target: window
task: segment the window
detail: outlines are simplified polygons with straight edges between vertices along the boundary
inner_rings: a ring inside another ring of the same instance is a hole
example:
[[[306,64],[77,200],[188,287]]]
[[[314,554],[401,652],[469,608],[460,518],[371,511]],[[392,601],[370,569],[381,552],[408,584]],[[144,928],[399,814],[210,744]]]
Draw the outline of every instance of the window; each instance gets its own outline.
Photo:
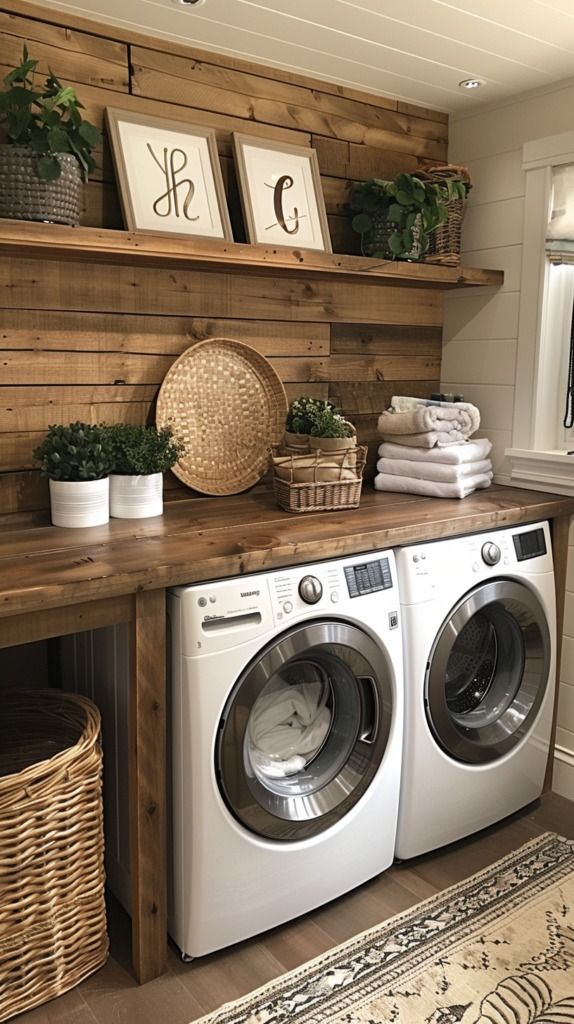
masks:
[[[513,433],[513,447],[507,450],[513,482],[562,493],[574,493],[574,457],[566,453],[574,448],[574,429],[564,429],[563,422],[565,409],[574,287],[574,131],[527,143],[523,150],[523,167],[526,173],[523,243],[523,255]]]

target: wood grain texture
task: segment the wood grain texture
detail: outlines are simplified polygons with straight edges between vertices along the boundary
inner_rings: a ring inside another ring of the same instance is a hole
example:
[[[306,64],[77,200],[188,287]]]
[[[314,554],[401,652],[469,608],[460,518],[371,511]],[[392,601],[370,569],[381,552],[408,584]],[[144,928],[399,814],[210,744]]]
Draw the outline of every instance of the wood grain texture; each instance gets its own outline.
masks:
[[[120,622],[129,622],[133,616],[133,602],[129,596],[116,597],[76,604],[70,607],[62,606],[46,609],[41,609],[33,616],[17,616],[0,620],[0,649],[37,641],[81,632],[85,630],[102,628]]]
[[[85,85],[114,90],[119,93],[129,94],[129,74],[127,46],[110,40],[98,39],[81,32],[70,33],[60,28],[8,15],[5,11],[0,10],[0,33],[2,37],[1,66],[6,69],[18,66],[21,60],[23,41],[27,44],[31,58],[38,61],[36,75],[42,80],[46,78],[51,67],[63,83],[80,86]],[[120,103],[120,96],[115,100]]]
[[[102,231],[88,227],[72,230],[62,226],[0,220],[0,253],[14,260],[25,257],[56,261],[69,259],[75,261],[138,267],[162,267],[224,270],[243,274],[246,269],[256,271],[259,275],[284,273],[290,276],[338,278],[356,281],[396,282],[402,285],[429,287],[436,290],[469,286],[502,285],[504,278],[503,271],[458,267],[442,267],[431,264],[383,260],[339,254],[334,254],[288,246],[267,247],[213,240],[110,230]]]
[[[156,519],[144,521],[113,521],[89,531],[57,530],[48,526],[27,528],[21,523],[12,531],[6,516],[0,536],[0,617],[104,597],[137,593],[189,582],[235,575],[403,544],[571,514],[574,510],[574,499],[498,486],[472,494],[462,501],[376,493],[366,485],[360,508],[339,513],[331,512],[294,516],[277,508],[271,491],[261,490],[230,499],[200,498],[177,502]]]
[[[165,596],[162,590],[135,594],[131,651],[132,673],[130,692],[130,865],[133,939],[132,962],[136,978],[142,984],[162,973],[166,966],[167,860],[166,767],[166,625]]]
[[[133,88],[135,93],[199,108],[211,109],[277,124],[287,117],[291,126],[305,109],[323,118],[320,123],[328,129],[319,133],[333,136],[328,118],[332,115],[359,124],[403,135],[412,134],[443,144],[447,143],[448,129],[445,120],[435,121],[414,107],[410,113],[387,108],[367,101],[366,95],[361,101],[282,81],[282,73],[279,69],[274,78],[230,69],[211,62],[178,57],[155,48],[134,46],[131,50],[133,73]],[[262,101],[276,105],[272,107],[257,106]],[[266,116],[258,116],[258,111]]]

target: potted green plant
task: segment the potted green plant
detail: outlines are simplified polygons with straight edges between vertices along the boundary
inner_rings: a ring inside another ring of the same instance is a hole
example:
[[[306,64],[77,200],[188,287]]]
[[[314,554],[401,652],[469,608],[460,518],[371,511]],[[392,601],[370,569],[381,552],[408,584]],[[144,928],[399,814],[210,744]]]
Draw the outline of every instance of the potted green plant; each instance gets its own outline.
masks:
[[[351,208],[354,212],[351,227],[361,235],[362,250],[364,255],[388,259],[421,259],[427,250],[432,232],[447,219],[449,202],[467,195],[464,181],[447,179],[443,181],[428,180],[422,172],[419,176],[401,172],[392,180],[376,179],[355,183],[352,188],[351,199]]]
[[[356,446],[356,432],[354,426],[335,410],[332,404],[327,401],[323,401],[316,406],[311,415],[311,425],[309,433],[309,447],[311,451],[320,450],[329,454],[345,452]]]
[[[49,479],[51,510],[51,521],[55,526],[74,527],[95,526],[109,522],[109,474],[113,465],[111,441],[103,427],[77,421],[67,425],[51,425],[43,441],[33,452],[34,458],[39,461],[41,474]]]
[[[300,454],[308,451],[309,436],[313,422],[313,414],[323,406],[324,401],[304,395],[292,401],[285,420],[285,437],[284,448],[289,452]]]
[[[146,426],[124,424],[110,425],[105,428],[111,443],[113,462],[113,470],[110,477],[110,514],[116,518],[141,518],[161,515],[163,511],[163,474],[176,463],[184,450],[184,445],[174,437],[170,427],[158,429],[154,425]]]
[[[24,45],[21,64],[3,78],[3,89],[0,93],[0,124],[5,126],[9,142],[0,146],[0,216],[8,218],[47,221],[69,224],[79,224],[82,185],[96,165],[92,152],[101,142],[101,132],[81,115],[82,106],[73,88],[64,86],[50,70],[43,86],[35,87],[34,78],[38,61],[29,58],[27,49]]]
[[[293,434],[286,433],[286,439],[293,438],[297,443],[284,445],[281,453],[274,458],[274,471],[277,477],[299,483],[312,483],[341,481],[355,478],[357,465],[356,452],[356,434],[354,426],[335,410],[332,404],[326,400],[302,396],[291,404],[286,421],[287,425],[299,431]]]

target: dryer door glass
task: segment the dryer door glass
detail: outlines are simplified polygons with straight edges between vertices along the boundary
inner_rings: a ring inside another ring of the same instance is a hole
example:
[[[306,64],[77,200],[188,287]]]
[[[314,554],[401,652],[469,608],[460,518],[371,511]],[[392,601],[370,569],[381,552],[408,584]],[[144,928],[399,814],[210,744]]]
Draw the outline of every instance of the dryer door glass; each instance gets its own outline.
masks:
[[[368,788],[383,758],[391,729],[393,684],[391,671],[381,648],[363,631],[347,623],[326,621],[306,624],[288,632],[263,651],[241,677],[229,698],[221,720],[215,754],[217,776],[222,794],[231,812],[244,825],[261,836],[291,841],[306,838],[327,829],[348,812]]]
[[[545,614],[540,602],[526,585],[510,580],[496,580],[484,584],[467,594],[451,612],[439,632],[430,657],[425,688],[427,716],[435,737],[446,752],[463,762],[482,763],[497,759],[514,747],[526,734],[533,724],[547,687],[550,667],[550,638]]]

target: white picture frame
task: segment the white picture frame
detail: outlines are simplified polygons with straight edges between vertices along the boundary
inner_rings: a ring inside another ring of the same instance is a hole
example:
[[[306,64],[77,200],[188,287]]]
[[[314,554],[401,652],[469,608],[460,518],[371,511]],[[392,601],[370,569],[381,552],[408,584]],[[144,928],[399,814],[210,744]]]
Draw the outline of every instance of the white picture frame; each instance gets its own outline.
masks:
[[[177,121],[172,121],[107,107],[106,118],[124,220],[128,230],[175,235],[190,235],[206,238],[233,240],[214,131]]]
[[[248,239],[250,243],[313,249],[328,252],[332,250],[316,152],[310,148],[288,144],[244,134],[234,133],[233,139],[240,194]]]

